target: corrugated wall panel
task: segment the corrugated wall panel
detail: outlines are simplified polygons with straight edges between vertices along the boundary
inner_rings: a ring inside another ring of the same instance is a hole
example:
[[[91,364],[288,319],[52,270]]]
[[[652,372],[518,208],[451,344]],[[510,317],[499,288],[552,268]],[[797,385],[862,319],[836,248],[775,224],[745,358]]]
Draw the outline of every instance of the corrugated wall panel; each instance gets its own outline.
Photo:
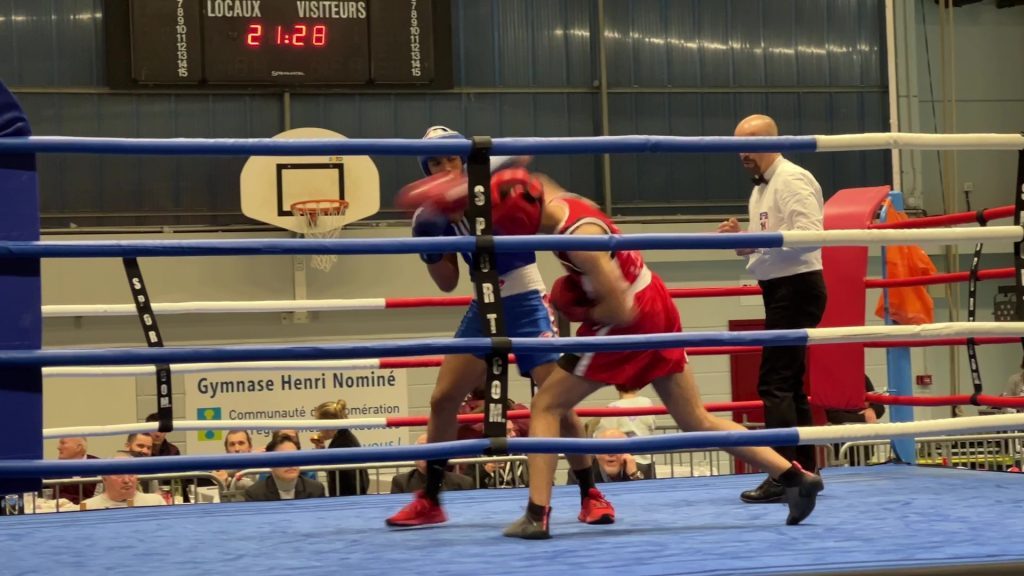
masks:
[[[887,83],[885,40],[885,18],[883,2],[857,2],[859,19],[857,28],[859,32],[858,43],[858,49],[861,55],[862,71],[861,84],[866,86],[883,85]]]
[[[694,0],[669,1],[665,0],[664,16],[667,30],[666,47],[668,54],[668,77],[670,86],[683,87],[694,87],[701,85],[701,51],[697,42],[699,23]]]
[[[161,216],[157,223],[144,214],[235,212],[239,211],[238,176],[246,159],[230,157],[137,157],[70,155],[42,155],[40,159],[40,181],[43,211],[52,217],[49,226],[59,222],[72,222],[81,226],[94,225],[100,220],[87,214],[117,212],[143,215],[117,220],[122,225],[165,223],[172,224],[211,222],[207,217],[192,218]],[[267,137],[281,131],[281,98],[274,96],[208,95],[24,94],[19,97],[31,119],[34,132],[39,135],[79,135],[125,137]],[[245,222],[241,217],[232,217],[229,222]]]
[[[609,98],[612,134],[731,135],[739,119],[754,113],[766,113],[775,118],[783,134],[855,133],[884,130],[881,120],[886,104],[885,93],[862,92],[740,93],[685,94],[615,93]],[[612,184],[615,201],[626,214],[651,213],[647,205],[681,204],[680,208],[664,208],[663,213],[709,212],[702,209],[685,209],[688,204],[725,207],[745,204],[750,192],[749,179],[734,154],[684,154],[680,155],[616,155],[612,161]],[[889,160],[886,151],[794,154],[789,157],[814,172],[827,197],[841,188],[883,184],[888,181]]]
[[[727,2],[714,2],[700,1],[698,5],[698,11],[699,35],[697,39],[700,48],[701,68],[701,87],[725,87],[734,85],[733,70],[733,63],[730,45],[730,22]]]
[[[777,118],[785,134],[884,131],[886,120],[882,0],[606,0],[606,20],[611,134],[731,135],[736,122],[746,114],[765,111]],[[354,137],[419,137],[430,124],[446,124],[467,134],[502,136],[594,135],[600,133],[596,62],[596,0],[453,0],[452,16],[456,85],[484,90],[446,93],[298,94],[292,95],[291,126],[320,126]],[[244,158],[95,158],[84,156],[45,156],[42,160],[43,209],[51,213],[236,212],[237,176]],[[54,94],[21,94],[38,134],[225,137],[270,136],[284,129],[281,95],[195,94]],[[70,87],[103,85],[102,0],[0,0],[0,51],[0,75],[13,86]],[[734,155],[613,156],[613,198],[625,211],[650,206],[644,213],[693,212],[687,205],[710,206],[744,202],[750,189]],[[817,174],[828,194],[838,187],[885,182],[889,161],[886,153],[796,156]],[[599,199],[601,193],[600,158],[594,156],[538,157],[536,165],[577,192]],[[379,158],[385,207],[395,189],[419,175],[415,159]],[[210,215],[206,220],[170,216],[159,223],[225,222]],[[158,223],[131,217],[118,222]],[[489,88],[508,88],[514,91],[493,93]]]
[[[102,62],[102,0],[0,0],[0,65],[0,75],[9,85],[24,86],[101,86]]]
[[[456,57],[457,78],[464,86],[550,87],[591,85],[592,55],[590,40],[592,3],[587,0],[463,0],[453,3],[454,30],[458,39]]]
[[[816,0],[803,0],[797,2],[794,17],[796,36],[796,51],[798,78],[798,84],[802,86],[830,86],[828,44],[827,40],[828,24],[826,20],[829,3]]]
[[[762,11],[762,32],[764,40],[765,82],[767,86],[798,86],[797,58],[796,23],[794,17],[796,0],[775,0],[772,4],[772,9]]]
[[[766,73],[763,13],[774,10],[772,6],[765,6],[762,0],[732,0],[726,4],[730,23],[729,32],[730,55],[732,59],[734,85],[745,86],[763,86],[766,82]]]

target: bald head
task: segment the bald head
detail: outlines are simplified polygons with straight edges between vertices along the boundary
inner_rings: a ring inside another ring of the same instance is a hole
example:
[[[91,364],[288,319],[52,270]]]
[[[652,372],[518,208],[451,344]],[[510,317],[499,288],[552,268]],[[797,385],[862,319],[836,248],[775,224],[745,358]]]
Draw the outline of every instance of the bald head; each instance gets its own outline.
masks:
[[[740,137],[771,137],[778,136],[778,128],[774,120],[770,117],[766,115],[755,114],[744,118],[738,125],[735,131],[735,136]]]
[[[755,114],[745,118],[737,125],[734,135],[738,137],[774,137],[779,135],[778,128],[774,120],[767,115]],[[756,177],[763,175],[778,158],[781,154],[774,152],[756,153],[740,152],[741,162],[746,170]]]
[[[70,460],[85,458],[87,453],[87,440],[83,437],[65,437],[58,440],[58,459]]]

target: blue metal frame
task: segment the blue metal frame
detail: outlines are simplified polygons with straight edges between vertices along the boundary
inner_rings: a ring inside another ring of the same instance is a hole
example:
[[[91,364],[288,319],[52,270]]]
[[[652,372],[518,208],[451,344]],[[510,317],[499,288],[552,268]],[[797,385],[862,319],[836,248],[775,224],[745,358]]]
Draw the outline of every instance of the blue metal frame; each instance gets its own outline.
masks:
[[[0,365],[0,460],[42,459],[42,370],[37,366]],[[40,260],[36,258],[23,259],[0,256],[0,348],[21,351],[39,351],[41,347],[41,303]],[[40,233],[40,213],[35,158],[32,154],[0,154],[0,193],[4,198],[4,208],[0,213],[0,241],[38,241]],[[0,81],[0,140],[29,136],[30,129],[24,112],[9,90]],[[0,477],[0,494],[12,494],[37,490],[42,487],[40,477]]]
[[[892,394],[904,396],[913,396],[910,348],[888,348],[886,352],[888,389]],[[914,438],[898,438],[891,441],[892,448],[901,461],[911,464],[916,463],[916,446]],[[889,407],[891,422],[914,422],[914,408],[910,406],[898,406],[894,405]],[[903,211],[904,205],[902,192],[893,191],[888,195],[894,209]],[[883,290],[884,306],[884,320],[886,325],[894,324],[889,312],[889,292],[887,288]],[[887,278],[886,249],[884,245],[881,249],[882,263],[882,277]],[[879,218],[883,222],[887,221],[888,212],[884,204]]]

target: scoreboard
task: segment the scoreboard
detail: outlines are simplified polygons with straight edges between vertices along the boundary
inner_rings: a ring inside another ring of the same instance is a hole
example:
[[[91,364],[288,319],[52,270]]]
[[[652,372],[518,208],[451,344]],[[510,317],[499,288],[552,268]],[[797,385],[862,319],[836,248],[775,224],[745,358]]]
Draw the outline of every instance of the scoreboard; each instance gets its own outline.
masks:
[[[450,57],[450,22],[442,22],[448,2],[441,0],[127,0],[127,14],[108,19],[108,43],[114,51],[125,46],[116,36],[129,37],[130,77],[132,85],[338,85],[435,86],[438,79],[437,54]],[[451,74],[449,65],[440,67],[442,81]],[[108,54],[108,63],[125,59]],[[110,27],[123,29],[111,33]]]

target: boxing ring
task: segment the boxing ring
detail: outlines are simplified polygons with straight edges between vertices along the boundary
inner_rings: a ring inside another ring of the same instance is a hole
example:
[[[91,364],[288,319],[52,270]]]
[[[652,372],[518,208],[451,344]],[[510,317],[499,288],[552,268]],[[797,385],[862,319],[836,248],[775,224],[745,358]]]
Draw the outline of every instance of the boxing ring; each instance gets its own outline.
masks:
[[[492,355],[541,351],[588,352],[686,347],[694,353],[726,354],[762,346],[805,344],[836,360],[835,370],[858,364],[849,347],[978,344],[1020,341],[1024,322],[941,323],[919,326],[863,326],[863,310],[840,311],[817,329],[738,332],[704,332],[612,337],[419,339],[328,344],[203,346],[42,350],[39,339],[43,315],[76,315],[81,309],[41,306],[38,295],[40,258],[349,254],[353,255],[536,250],[634,250],[835,247],[845,251],[901,243],[1012,242],[1017,247],[1015,268],[971,273],[971,279],[1013,277],[1022,286],[1024,188],[1019,188],[1013,208],[989,215],[993,218],[1013,216],[1015,225],[948,229],[866,229],[842,225],[826,231],[737,234],[650,234],[602,237],[495,237],[483,248],[476,237],[394,239],[39,242],[34,153],[264,155],[360,154],[369,155],[469,155],[470,186],[488,186],[478,173],[489,155],[593,153],[717,153],[747,151],[837,151],[882,148],[1024,150],[1024,136],[881,134],[763,138],[614,137],[461,141],[365,140],[177,140],[35,137],[23,133],[0,138],[0,180],[12,198],[12,210],[0,215],[0,290],[0,386],[0,438],[0,494],[37,490],[43,477],[400,461],[499,453],[586,453],[661,452],[694,448],[837,443],[847,441],[1024,429],[1024,413],[886,424],[681,434],[614,440],[495,437],[418,446],[117,460],[42,461],[43,437],[213,428],[214,422],[169,421],[165,412],[157,423],[43,430],[41,423],[42,376],[161,373],[265,363],[344,362],[415,367],[436,365],[432,354],[469,353]],[[0,518],[3,573],[159,574],[233,571],[253,574],[421,571],[427,565],[448,573],[625,573],[670,574],[1018,573],[1024,569],[1024,550],[1012,543],[1024,475],[891,464],[859,469],[825,469],[826,487],[814,514],[800,526],[785,527],[782,506],[742,504],[735,495],[751,483],[745,476],[679,479],[601,485],[620,511],[615,525],[585,526],[574,520],[575,487],[556,487],[551,542],[530,542],[502,538],[499,527],[519,514],[526,498],[523,489],[448,492],[444,498],[451,520],[445,525],[413,531],[388,531],[382,520],[409,497],[384,495],[263,503],[201,505]],[[347,420],[224,422],[224,427],[323,428],[418,425],[423,419],[353,419]],[[307,309],[413,308],[370,299],[312,304]],[[756,294],[748,287],[674,292],[676,297]],[[831,398],[836,407],[863,405],[863,391]],[[871,287],[861,272],[855,290],[901,284],[883,278]],[[463,299],[421,299],[428,305],[465,305]],[[93,312],[108,314],[138,313],[134,306]],[[44,543],[61,542],[60,554],[42,553]],[[868,203],[851,201],[848,211],[866,211]],[[194,307],[217,311],[229,303],[208,303]],[[842,313],[862,315],[858,322],[844,323]],[[172,314],[173,305],[156,306],[151,311]],[[964,281],[958,274],[934,282]],[[283,304],[261,303],[258,312]],[[505,414],[486,423],[504,424]],[[489,227],[489,202],[482,211]]]
[[[602,490],[616,503],[622,517],[610,526],[586,526],[563,513],[579,506],[576,487],[556,487],[552,504],[554,539],[536,544],[502,537],[498,529],[524,503],[525,489],[448,492],[445,500],[451,520],[443,526],[410,531],[385,530],[382,519],[408,501],[405,495],[127,509],[0,519],[0,541],[23,552],[5,555],[5,574],[73,573],[134,576],[141,569],[153,574],[190,574],[201,570],[258,575],[420,573],[425,565],[446,574],[700,574],[704,575],[845,574],[1019,574],[1024,552],[1012,542],[1024,475],[888,465],[825,470],[826,486],[813,516],[800,526],[787,528],[778,519],[785,505],[746,505],[735,494],[750,487],[750,476],[663,480],[602,485]],[[60,553],[43,552],[45,546],[60,541]],[[142,546],[140,539],[157,538],[160,546]],[[922,494],[923,484],[936,490]]]

